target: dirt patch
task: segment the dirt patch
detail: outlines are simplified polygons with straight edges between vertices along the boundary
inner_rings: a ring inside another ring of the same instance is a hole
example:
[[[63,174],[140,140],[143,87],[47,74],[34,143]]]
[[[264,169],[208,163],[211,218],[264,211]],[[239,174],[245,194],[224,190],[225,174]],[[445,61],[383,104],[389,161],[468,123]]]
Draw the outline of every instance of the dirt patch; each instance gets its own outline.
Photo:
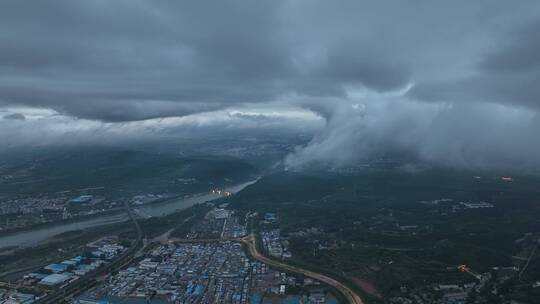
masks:
[[[351,277],[351,280],[356,284],[363,290],[370,295],[379,299],[383,298],[382,294],[378,291],[372,283],[362,278],[356,277]]]

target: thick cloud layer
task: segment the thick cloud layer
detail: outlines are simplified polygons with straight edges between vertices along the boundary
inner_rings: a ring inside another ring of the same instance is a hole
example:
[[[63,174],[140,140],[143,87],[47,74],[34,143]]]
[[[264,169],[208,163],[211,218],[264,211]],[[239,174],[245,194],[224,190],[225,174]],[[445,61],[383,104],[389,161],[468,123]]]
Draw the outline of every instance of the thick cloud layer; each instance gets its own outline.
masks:
[[[288,158],[290,165],[322,160],[343,164],[389,149],[407,149],[425,160],[463,166],[538,166],[539,146],[535,135],[540,131],[536,112],[540,109],[540,3],[536,1],[425,1],[412,3],[400,1],[329,1],[287,0],[246,2],[242,1],[148,1],[144,0],[92,1],[50,1],[26,2],[9,0],[0,2],[0,109],[21,108],[47,109],[71,120],[76,131],[78,120],[108,126],[142,120],[197,115],[201,113],[279,103],[308,109],[327,119],[326,127],[310,144]],[[12,114],[2,119],[0,134],[10,134],[6,121],[29,126],[34,120]],[[243,116],[242,122],[262,117]]]
[[[540,128],[540,117],[535,111],[492,103],[449,103],[428,104],[412,100],[406,96],[407,91],[384,95],[376,92],[365,91],[360,94],[351,91],[350,98],[333,100],[334,107],[327,109],[321,109],[329,100],[320,100],[322,107],[313,108],[327,118],[326,128],[315,136],[307,146],[299,148],[297,152],[288,156],[285,162],[287,166],[297,169],[317,163],[322,163],[337,167],[370,161],[377,157],[392,155],[396,158],[401,152],[404,160],[414,156],[425,162],[459,168],[488,170],[496,169],[536,173],[540,172],[540,139],[537,132]]]
[[[153,142],[159,143],[163,141],[173,143],[178,139],[195,139],[199,141],[204,141],[206,136],[212,135],[212,139],[218,135],[225,139],[239,134],[253,136],[264,133],[291,135],[300,133],[309,135],[321,130],[324,125],[324,120],[310,112],[290,108],[285,112],[278,112],[274,109],[261,107],[253,109],[240,108],[233,110],[225,110],[201,113],[178,117],[159,118],[140,121],[104,123],[99,121],[84,119],[79,119],[63,115],[51,110],[27,108],[19,108],[8,110],[0,110],[0,133],[1,143],[0,150],[18,147],[30,147],[54,145],[81,145],[94,144],[117,145]]]

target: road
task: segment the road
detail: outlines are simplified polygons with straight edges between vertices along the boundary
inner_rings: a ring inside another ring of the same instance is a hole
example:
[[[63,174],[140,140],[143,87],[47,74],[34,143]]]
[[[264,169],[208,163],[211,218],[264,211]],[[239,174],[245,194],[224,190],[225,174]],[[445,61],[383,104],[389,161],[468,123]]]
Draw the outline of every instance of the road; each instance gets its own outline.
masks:
[[[365,303],[357,293],[342,283],[334,279],[323,274],[318,273],[298,267],[294,266],[268,258],[259,252],[256,245],[256,241],[254,235],[252,234],[239,240],[246,245],[251,256],[255,259],[274,267],[282,269],[288,272],[299,273],[327,284],[338,290],[347,300],[350,304],[363,304]]]
[[[537,243],[533,249],[528,257],[524,266],[519,273],[519,277],[518,275],[519,281],[522,281],[522,278],[523,274],[526,270],[534,256],[537,250],[540,245],[540,240],[537,240]]]
[[[101,275],[120,269],[129,263],[144,250],[144,246],[142,238],[143,235],[142,230],[128,205],[127,204],[126,209],[137,230],[137,241],[132,247],[113,262],[97,272],[82,278],[58,292],[41,299],[36,302],[41,304],[64,303],[75,295],[79,294],[92,287],[97,283],[96,278]],[[350,304],[364,304],[364,302],[356,292],[342,283],[326,275],[318,273],[268,258],[258,251],[254,234],[250,235],[240,239],[230,239],[234,241],[239,241],[246,245],[250,254],[254,259],[285,271],[294,273],[298,273],[322,282],[333,287],[341,293]],[[203,241],[220,241],[219,240],[205,240]],[[188,240],[192,242],[201,240]]]

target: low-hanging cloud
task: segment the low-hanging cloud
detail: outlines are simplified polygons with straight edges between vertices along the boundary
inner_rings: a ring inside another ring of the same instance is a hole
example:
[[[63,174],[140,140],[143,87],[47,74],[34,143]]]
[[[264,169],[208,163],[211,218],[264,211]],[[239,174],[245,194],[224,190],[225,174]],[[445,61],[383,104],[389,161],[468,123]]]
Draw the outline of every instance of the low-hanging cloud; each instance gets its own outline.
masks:
[[[2,143],[0,150],[9,148],[62,145],[118,145],[136,143],[170,141],[180,138],[188,138],[193,139],[212,135],[221,134],[224,138],[238,134],[248,134],[252,136],[264,132],[290,134],[301,132],[313,134],[321,129],[324,121],[312,113],[297,109],[288,108],[286,113],[264,108],[239,108],[208,112],[176,117],[159,118],[127,122],[105,122],[87,119],[80,119],[67,116],[51,110],[26,108],[8,109],[0,109],[0,136]]]
[[[464,169],[495,169],[532,172],[537,173],[540,167],[540,141],[536,132],[540,129],[540,118],[537,112],[523,107],[517,108],[495,103],[424,103],[407,98],[405,94],[392,95],[369,92],[361,97],[352,97],[333,101],[334,107],[330,108],[312,107],[313,102],[308,103],[313,110],[326,118],[326,127],[319,133],[304,147],[300,147],[286,158],[285,163],[288,167],[297,169],[318,163],[338,167],[370,161],[377,157],[403,154],[406,161],[412,156],[423,162]],[[330,101],[320,101],[324,105]]]

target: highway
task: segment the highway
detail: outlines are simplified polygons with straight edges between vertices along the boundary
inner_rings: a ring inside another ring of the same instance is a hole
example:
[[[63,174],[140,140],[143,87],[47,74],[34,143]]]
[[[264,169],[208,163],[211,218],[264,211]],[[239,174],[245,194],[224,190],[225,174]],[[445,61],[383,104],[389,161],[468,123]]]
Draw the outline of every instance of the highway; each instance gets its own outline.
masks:
[[[259,252],[256,245],[256,240],[253,234],[249,235],[239,240],[246,245],[250,254],[254,259],[272,266],[289,272],[302,274],[308,277],[318,280],[331,286],[338,290],[347,300],[351,304],[363,304],[365,303],[357,293],[342,283],[328,276],[298,267],[294,266],[268,258]]]

